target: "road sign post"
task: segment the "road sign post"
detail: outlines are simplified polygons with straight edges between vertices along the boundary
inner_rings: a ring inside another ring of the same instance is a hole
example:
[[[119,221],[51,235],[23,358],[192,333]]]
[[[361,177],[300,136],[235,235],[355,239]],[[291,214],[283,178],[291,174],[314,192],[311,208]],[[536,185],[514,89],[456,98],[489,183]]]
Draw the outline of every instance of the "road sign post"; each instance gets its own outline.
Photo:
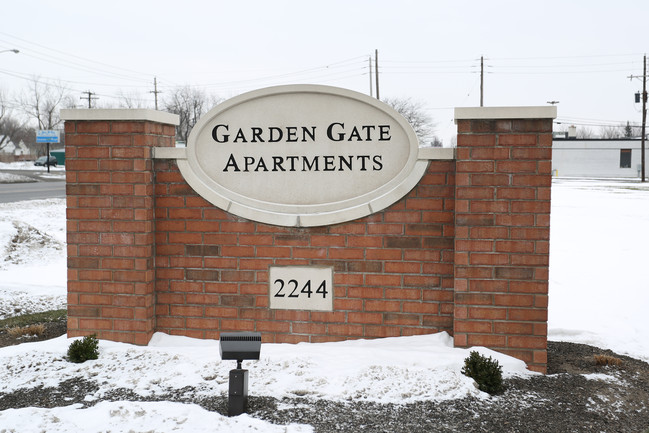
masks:
[[[50,165],[49,161],[50,153],[50,143],[60,143],[60,132],[57,130],[37,130],[36,137],[36,143],[46,143],[46,163],[48,174],[50,171]]]

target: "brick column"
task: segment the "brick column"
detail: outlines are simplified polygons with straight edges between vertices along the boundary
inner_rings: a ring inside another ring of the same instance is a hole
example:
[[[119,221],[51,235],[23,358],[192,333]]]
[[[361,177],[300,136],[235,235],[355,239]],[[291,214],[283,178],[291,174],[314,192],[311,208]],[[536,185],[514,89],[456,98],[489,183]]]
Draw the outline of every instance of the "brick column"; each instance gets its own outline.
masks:
[[[524,360],[530,369],[545,373],[547,362],[547,327],[552,121],[556,116],[556,107],[503,107],[499,108],[457,108],[455,115],[458,131],[456,168],[455,287],[454,339],[456,347],[485,346]]]
[[[65,119],[68,265],[68,337],[97,333],[99,338],[138,344],[147,344],[155,329],[154,207],[154,173],[152,163],[152,146],[174,146],[175,126],[179,123],[176,115],[150,110],[61,110],[61,117]]]

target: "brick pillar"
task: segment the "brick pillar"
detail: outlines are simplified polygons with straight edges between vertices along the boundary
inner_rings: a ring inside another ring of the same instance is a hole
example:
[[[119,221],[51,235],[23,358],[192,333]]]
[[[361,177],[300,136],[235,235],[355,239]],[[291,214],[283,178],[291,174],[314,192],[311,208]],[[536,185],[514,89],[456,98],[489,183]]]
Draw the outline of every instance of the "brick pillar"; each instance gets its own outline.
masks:
[[[551,169],[552,119],[556,117],[556,107],[504,107],[500,108],[457,108],[455,115],[458,131],[456,168],[455,287],[454,338],[456,347],[485,346],[524,360],[530,369],[545,373],[547,362],[547,324]]]
[[[65,120],[68,266],[68,337],[97,333],[99,338],[145,345],[155,330],[154,205],[154,173],[152,163],[152,146],[173,146],[178,116],[151,110],[61,110],[61,117]]]

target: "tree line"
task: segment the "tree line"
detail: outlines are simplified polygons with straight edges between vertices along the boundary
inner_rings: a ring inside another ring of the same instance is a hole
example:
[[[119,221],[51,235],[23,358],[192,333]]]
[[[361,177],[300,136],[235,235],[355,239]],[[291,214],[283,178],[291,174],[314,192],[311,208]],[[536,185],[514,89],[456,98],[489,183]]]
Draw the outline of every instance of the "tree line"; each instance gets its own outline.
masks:
[[[632,125],[627,120],[626,124],[600,126],[597,130],[587,126],[581,126],[576,128],[576,136],[580,139],[629,139],[638,138],[642,136],[641,127]]]
[[[11,142],[17,145],[22,142],[32,150],[32,156],[45,155],[45,145],[36,143],[36,129],[59,130],[64,126],[59,114],[61,109],[87,107],[82,100],[86,99],[90,108],[150,108],[152,104],[151,97],[144,97],[137,93],[120,93],[117,99],[110,103],[93,98],[91,92],[86,92],[87,97],[79,97],[64,84],[33,78],[24,90],[12,96],[0,89],[0,151]],[[224,99],[197,88],[186,85],[177,87],[165,92],[161,99],[161,110],[179,115],[176,140],[180,142],[186,142],[192,128],[200,118]],[[441,140],[435,135],[435,124],[426,111],[423,103],[409,98],[387,98],[383,100],[404,116],[413,127],[422,146],[442,146]]]

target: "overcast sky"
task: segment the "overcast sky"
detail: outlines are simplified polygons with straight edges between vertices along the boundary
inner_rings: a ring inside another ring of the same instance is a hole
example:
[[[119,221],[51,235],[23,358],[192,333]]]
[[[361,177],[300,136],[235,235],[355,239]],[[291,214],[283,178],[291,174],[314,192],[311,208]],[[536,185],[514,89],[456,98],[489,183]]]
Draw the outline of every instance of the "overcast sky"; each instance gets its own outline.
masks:
[[[447,146],[455,132],[452,107],[480,105],[480,56],[485,56],[484,106],[547,105],[547,101],[559,101],[557,130],[571,123],[598,131],[601,125],[641,122],[641,104],[634,104],[634,92],[641,90],[642,81],[627,78],[631,74],[642,75],[642,58],[649,45],[648,32],[649,4],[646,0],[590,1],[550,0],[539,2],[518,1],[346,0],[311,1],[307,0],[201,1],[133,0],[91,1],[3,1],[0,31],[0,50],[19,48],[20,54],[0,53],[0,87],[6,95],[13,95],[27,87],[35,75],[44,80],[59,80],[81,99],[85,90],[98,94],[97,106],[117,106],[119,94],[137,94],[153,109],[153,79],[157,76],[161,99],[176,85],[197,86],[224,99],[250,90],[279,84],[306,83],[333,85],[369,94],[368,58],[378,49],[380,97],[409,97],[422,102],[437,124],[437,134]]]

